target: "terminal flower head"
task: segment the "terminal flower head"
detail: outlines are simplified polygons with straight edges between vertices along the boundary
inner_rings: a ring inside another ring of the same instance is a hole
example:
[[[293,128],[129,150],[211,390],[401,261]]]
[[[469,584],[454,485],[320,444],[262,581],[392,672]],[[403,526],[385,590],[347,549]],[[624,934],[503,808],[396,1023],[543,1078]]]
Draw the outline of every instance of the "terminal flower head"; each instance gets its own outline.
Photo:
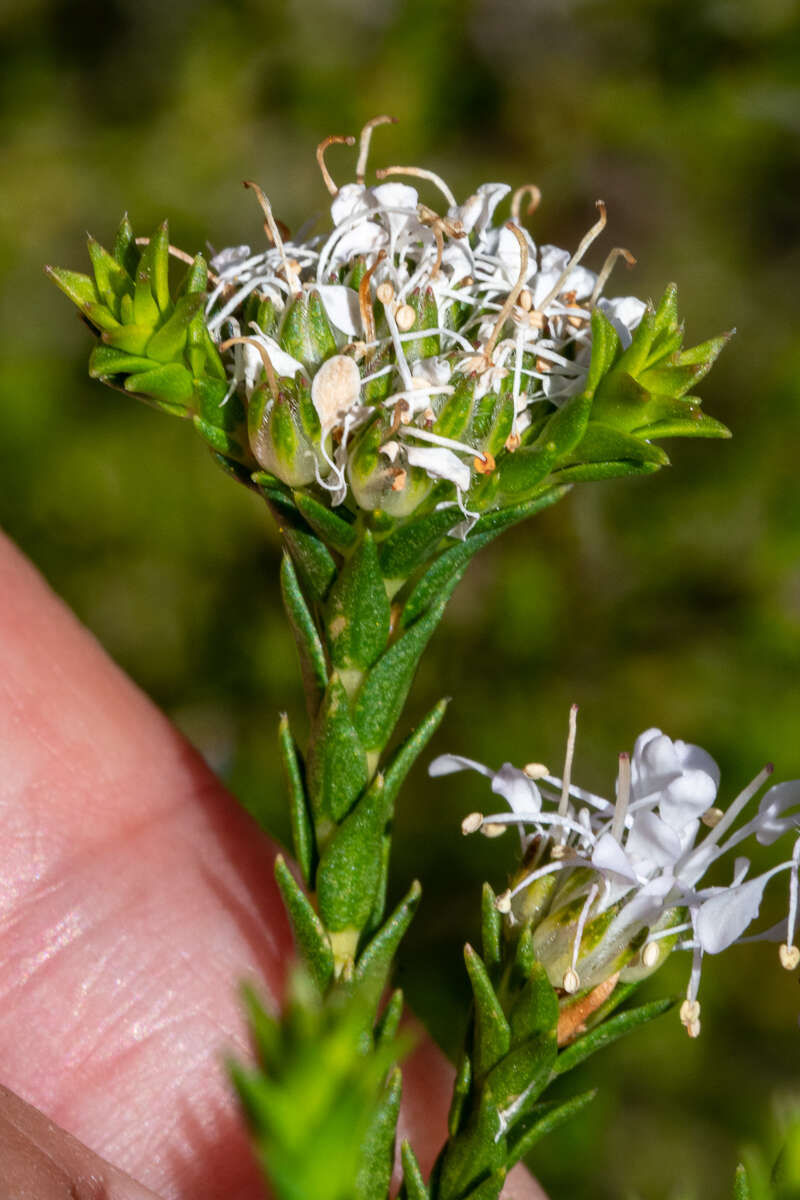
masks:
[[[798,867],[800,863],[800,780],[774,785],[765,792],[754,815],[741,820],[773,771],[767,765],[726,808],[716,806],[720,775],[716,762],[702,749],[649,728],[637,738],[632,755],[620,754],[615,799],[606,799],[578,787],[571,781],[577,711],[573,706],[564,772],[558,779],[539,763],[519,769],[507,763],[497,772],[454,754],[441,756],[430,765],[431,775],[442,775],[469,767],[489,777],[493,791],[504,799],[509,810],[484,815],[475,812],[464,819],[463,832],[496,832],[515,824],[522,834],[524,865],[497,905],[513,921],[530,921],[534,927],[534,946],[554,985],[568,992],[594,988],[616,973],[626,982],[642,978],[656,970],[674,948],[692,952],[692,966],[681,1018],[692,1037],[700,1032],[698,992],[704,954],[716,954],[739,942],[763,939],[780,942],[779,959],[788,970],[800,965],[800,950],[795,943],[798,914]],[[789,856],[752,878],[749,858],[734,855],[728,885],[713,885],[703,882],[712,865],[752,839],[768,846],[784,836],[795,839]],[[788,916],[777,927],[752,933],[767,883],[780,874],[788,875]]]
[[[317,217],[292,234],[277,218],[262,187],[247,180],[263,214],[265,247],[234,246],[214,253],[209,264],[170,245],[165,223],[152,238],[135,238],[126,218],[111,254],[90,242],[94,278],[56,268],[50,275],[81,310],[100,340],[90,362],[91,374],[190,419],[224,466],[243,482],[280,491],[307,490],[328,506],[376,512],[396,521],[420,510],[452,509],[454,534],[464,537],[481,513],[518,506],[575,481],[654,471],[669,460],[654,441],[671,436],[728,436],[724,426],[704,415],[690,389],[706,372],[726,340],[723,336],[684,352],[673,284],[656,306],[631,295],[608,298],[605,294],[615,263],[636,261],[618,246],[590,267],[608,220],[604,203],[597,200],[595,219],[574,250],[540,242],[525,226],[542,199],[536,186],[488,182],[460,199],[435,172],[415,166],[386,166],[367,179],[373,133],[388,117],[367,122],[359,137],[326,137],[316,153],[328,200],[328,226],[316,233]],[[173,296],[168,287],[169,256],[188,262],[187,277]]]

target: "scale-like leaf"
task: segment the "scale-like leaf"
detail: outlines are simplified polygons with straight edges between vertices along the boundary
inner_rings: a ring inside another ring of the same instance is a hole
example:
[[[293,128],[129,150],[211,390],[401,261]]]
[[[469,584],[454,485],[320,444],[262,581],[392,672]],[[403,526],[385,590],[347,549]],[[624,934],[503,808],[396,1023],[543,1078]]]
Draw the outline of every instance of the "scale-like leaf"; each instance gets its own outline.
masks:
[[[297,647],[309,716],[313,719],[318,710],[328,682],[327,666],[323,647],[312,615],[307,605],[290,556],[286,552],[282,559],[280,574],[282,598]]]
[[[283,713],[279,726],[279,743],[289,799],[290,818],[295,856],[306,885],[312,888],[316,865],[316,844],[305,789],[302,771],[295,742],[289,727],[288,717]]]
[[[275,859],[275,876],[290,919],[298,951],[321,995],[325,994],[333,979],[334,963],[333,952],[326,932],[316,913],[298,885],[281,855]]]

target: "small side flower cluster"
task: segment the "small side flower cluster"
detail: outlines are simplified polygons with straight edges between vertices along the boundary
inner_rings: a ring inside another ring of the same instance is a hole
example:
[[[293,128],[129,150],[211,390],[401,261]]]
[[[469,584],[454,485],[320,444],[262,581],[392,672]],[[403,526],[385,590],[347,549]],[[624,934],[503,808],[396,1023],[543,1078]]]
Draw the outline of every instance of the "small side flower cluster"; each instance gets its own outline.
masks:
[[[512,825],[520,826],[524,864],[512,885],[496,902],[509,920],[532,924],[535,950],[553,985],[568,993],[594,988],[614,977],[631,983],[654,972],[674,948],[692,951],[692,967],[681,1019],[691,1037],[700,1033],[699,987],[703,955],[718,953],[737,942],[760,940],[778,941],[780,962],[789,971],[800,965],[800,949],[795,943],[798,912],[798,866],[800,862],[800,780],[777,784],[763,794],[756,815],[737,825],[739,818],[773,772],[768,764],[725,810],[715,805],[721,772],[712,758],[700,747],[671,739],[656,728],[648,729],[637,738],[632,756],[621,754],[614,802],[572,784],[577,708],[573,706],[563,776],[557,779],[539,762],[519,769],[507,763],[498,772],[466,758],[444,754],[431,763],[430,774],[440,776],[469,767],[490,778],[492,791],[506,800],[511,812],[472,813],[463,820],[463,832],[496,835]],[[796,837],[790,857],[751,879],[749,859],[736,856],[728,886],[701,885],[711,866],[750,838],[770,846],[787,833]],[[773,928],[749,934],[769,880],[785,871],[789,878],[788,917]]]

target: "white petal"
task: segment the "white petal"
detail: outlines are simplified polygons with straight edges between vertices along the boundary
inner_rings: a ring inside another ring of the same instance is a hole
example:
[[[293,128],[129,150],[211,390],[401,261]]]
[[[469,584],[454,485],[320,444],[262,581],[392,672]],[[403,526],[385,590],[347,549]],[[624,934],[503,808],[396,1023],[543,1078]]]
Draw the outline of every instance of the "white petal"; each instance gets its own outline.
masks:
[[[636,883],[637,879],[630,862],[621,845],[610,833],[604,833],[598,840],[592,852],[591,859],[593,866],[599,871],[612,874],[632,883]]]
[[[350,336],[363,336],[363,330],[361,318],[358,293],[354,289],[341,285],[321,285],[316,289],[319,293],[329,321],[338,329]]]
[[[775,785],[766,792],[759,804],[757,841],[763,845],[771,845],[781,836],[791,829],[800,826],[800,812],[795,812],[788,816],[783,815],[788,807],[800,806],[800,779]]]
[[[716,798],[717,788],[715,781],[703,770],[685,770],[679,777],[668,784],[661,794],[659,805],[659,811],[664,820],[674,828],[679,830],[688,822],[695,819],[712,806]]]
[[[468,233],[474,231],[480,234],[490,223],[495,209],[500,200],[509,193],[511,189],[509,185],[502,183],[486,183],[479,187],[476,194],[469,197],[464,204],[448,211],[448,217],[452,220],[460,220]]]
[[[633,825],[627,837],[625,848],[630,859],[636,863],[638,871],[649,874],[652,869],[672,866],[680,856],[682,849],[680,836],[670,826],[652,811],[644,810],[634,816]]]
[[[360,212],[366,213],[368,209],[367,200],[367,190],[363,184],[349,183],[341,187],[331,203],[330,209],[333,222],[335,226]]]
[[[263,345],[267,351],[274,370],[278,377],[294,377],[298,371],[304,371],[303,364],[284,351],[274,339],[264,334],[254,334],[253,339]],[[247,360],[252,354],[256,359],[260,367],[264,365],[255,347],[245,343],[244,348]]]
[[[633,330],[639,325],[643,313],[646,307],[645,303],[635,297],[623,297],[609,300],[602,297],[598,302],[598,307],[609,320],[616,330],[620,338],[622,348],[626,349],[631,343]]]
[[[445,448],[434,446],[422,447],[406,444],[407,459],[410,466],[424,469],[431,477],[446,479],[453,483],[462,491],[469,490],[471,479],[470,468],[451,451]]]
[[[493,778],[495,773],[492,769],[464,756],[449,754],[437,756],[429,765],[428,772],[430,776],[439,776],[454,773],[466,769],[472,769],[489,778]]]
[[[210,266],[215,272],[219,272],[226,268],[233,266],[245,261],[251,254],[250,247],[246,245],[240,245],[233,247],[225,248],[213,257],[210,261]]]
[[[539,790],[535,783],[520,770],[509,763],[505,763],[493,777],[491,790],[505,799],[512,811],[521,814],[538,814],[541,810],[542,802]]]
[[[702,770],[712,778],[718,787],[720,780],[720,768],[711,755],[701,747],[675,739],[674,745],[679,761],[684,768]]]
[[[727,889],[705,901],[700,907],[695,920],[695,927],[700,944],[705,952],[715,954],[725,949],[736,941],[758,914],[764,890],[769,877],[765,875],[752,880],[735,888]]]

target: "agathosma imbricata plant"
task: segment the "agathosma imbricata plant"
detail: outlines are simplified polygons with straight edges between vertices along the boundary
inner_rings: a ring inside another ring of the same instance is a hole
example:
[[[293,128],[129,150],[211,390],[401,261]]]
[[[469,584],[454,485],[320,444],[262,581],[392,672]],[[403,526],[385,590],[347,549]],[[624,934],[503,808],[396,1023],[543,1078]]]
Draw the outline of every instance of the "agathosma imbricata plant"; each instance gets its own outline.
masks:
[[[525,226],[540,200],[534,185],[483,184],[461,204],[432,170],[391,165],[366,184],[370,140],[379,116],[355,138],[326,137],[316,152],[330,200],[330,229],[289,234],[258,185],[248,182],[264,214],[265,247],[191,256],[171,246],[166,223],[142,239],[124,217],[110,253],[90,238],[91,275],[49,270],[96,335],[89,374],[192,423],[220,467],[264,498],[284,542],[280,587],[300,662],[311,733],[301,752],[284,717],[278,735],[289,799],[296,870],[278,857],[276,877],[295,934],[298,962],[284,1015],[266,1013],[253,993],[246,996],[257,1061],[231,1069],[264,1171],[277,1195],[292,1200],[385,1200],[391,1184],[401,1087],[400,991],[388,991],[393,957],[421,899],[416,882],[393,913],[385,913],[392,821],[401,786],[445,714],[443,701],[398,742],[394,735],[421,656],[471,558],[499,534],[561,499],[574,484],[655,472],[668,462],[662,438],[729,436],[692,393],[727,340],[724,335],[685,349],[672,283],[656,303],[604,295],[613,267],[630,252],[614,247],[596,272],[583,264],[606,225],[605,205],[574,252],[536,243]],[[466,816],[463,831],[498,834],[514,823],[522,834],[520,870],[501,894],[484,887],[481,948],[464,950],[474,1005],[454,1088],[447,1141],[428,1180],[408,1143],[402,1147],[402,1194],[410,1200],[490,1200],[500,1194],[506,1174],[550,1130],[579,1111],[592,1096],[547,1100],[548,1085],[597,1049],[671,1007],[672,999],[627,1008],[632,989],[676,948],[690,948],[694,965],[680,1017],[690,1034],[698,1034],[700,962],[745,935],[769,878],[785,871],[790,879],[790,917],[774,932],[784,966],[795,968],[798,852],[754,880],[738,858],[731,887],[703,886],[703,875],[716,858],[751,834],[766,843],[796,829],[800,784],[783,784],[766,791],[755,818],[733,826],[766,777],[764,771],[724,812],[714,806],[720,773],[706,752],[650,729],[620,761],[616,799],[594,796],[571,783],[576,724],[573,711],[562,778],[538,764],[496,771],[448,755],[435,760],[434,774],[471,766],[485,773],[510,810]],[[356,181],[337,186],[325,155],[338,142],[352,147]],[[183,265],[183,279],[172,287],[171,258]]]

